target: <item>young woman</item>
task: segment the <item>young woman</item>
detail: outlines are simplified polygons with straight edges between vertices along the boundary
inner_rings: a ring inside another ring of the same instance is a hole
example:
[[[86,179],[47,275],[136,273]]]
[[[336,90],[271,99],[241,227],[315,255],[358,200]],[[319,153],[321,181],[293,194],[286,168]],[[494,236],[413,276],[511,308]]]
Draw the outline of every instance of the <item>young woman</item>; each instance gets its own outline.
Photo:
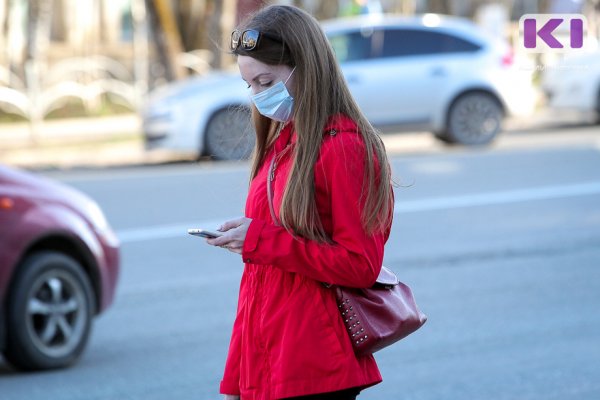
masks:
[[[326,37],[315,19],[300,9],[288,6],[270,6],[256,13],[232,34],[231,47],[252,96],[256,143],[245,217],[223,223],[220,229],[225,234],[207,243],[241,254],[245,267],[241,283],[238,307],[223,379],[220,388],[226,399],[259,400],[296,398],[309,399],[355,399],[359,391],[382,381],[373,356],[356,357],[338,310],[333,290],[325,284],[358,287],[371,287],[379,274],[392,221],[393,199],[389,166],[383,144],[352,98]]]

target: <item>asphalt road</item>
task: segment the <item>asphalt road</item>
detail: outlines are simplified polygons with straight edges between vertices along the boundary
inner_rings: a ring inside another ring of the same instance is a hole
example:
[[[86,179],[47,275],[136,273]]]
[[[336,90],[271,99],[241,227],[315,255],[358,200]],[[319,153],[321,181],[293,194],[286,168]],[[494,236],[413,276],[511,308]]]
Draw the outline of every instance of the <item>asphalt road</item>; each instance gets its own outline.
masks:
[[[359,396],[364,400],[403,399],[519,399],[600,399],[600,134],[591,128],[582,131],[566,128],[551,134],[562,138],[559,145],[549,147],[533,139],[534,145],[502,146],[489,149],[394,155],[392,161],[397,181],[395,222],[384,260],[412,288],[429,320],[420,331],[376,355],[385,381]],[[0,362],[0,400],[72,399],[111,400],[216,399],[234,314],[242,266],[240,256],[204,245],[203,240],[186,235],[186,227],[212,227],[223,220],[242,214],[248,172],[246,164],[203,163],[151,167],[45,173],[85,191],[99,202],[122,241],[122,274],[115,305],[96,321],[88,349],[77,366],[66,370],[25,374],[16,372]],[[598,135],[597,140],[574,140],[581,133]]]

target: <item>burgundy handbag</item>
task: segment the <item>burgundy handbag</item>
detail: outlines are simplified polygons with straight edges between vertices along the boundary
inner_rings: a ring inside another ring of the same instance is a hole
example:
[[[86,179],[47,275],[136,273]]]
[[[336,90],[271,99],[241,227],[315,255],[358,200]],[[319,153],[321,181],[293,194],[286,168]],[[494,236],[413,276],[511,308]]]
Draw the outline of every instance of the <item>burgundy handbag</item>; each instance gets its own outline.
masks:
[[[355,353],[360,356],[371,354],[400,340],[420,328],[427,320],[426,315],[421,312],[416,303],[410,288],[399,280],[393,272],[383,265],[375,284],[371,287],[362,289],[335,286],[336,298],[341,315],[350,337]]]
[[[374,285],[369,288],[351,288],[339,286],[328,286],[335,290],[337,302],[340,313],[349,335],[355,354],[359,356],[371,354],[400,340],[417,330],[426,322],[427,318],[419,309],[410,288],[399,280],[393,272],[383,265],[381,271]],[[279,225],[273,206],[271,182],[273,178],[276,165],[276,156],[271,162],[267,177],[267,189],[268,201],[272,218],[275,224]]]

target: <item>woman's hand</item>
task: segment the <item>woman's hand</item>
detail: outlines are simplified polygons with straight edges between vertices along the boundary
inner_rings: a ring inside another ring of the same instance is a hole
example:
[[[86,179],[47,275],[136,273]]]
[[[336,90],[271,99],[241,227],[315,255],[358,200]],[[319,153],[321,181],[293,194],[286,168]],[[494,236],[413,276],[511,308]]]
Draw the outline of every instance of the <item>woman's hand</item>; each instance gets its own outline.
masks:
[[[225,222],[218,230],[225,233],[221,236],[213,239],[207,239],[208,244],[225,248],[233,252],[241,255],[246,235],[252,219],[243,217],[237,219]]]

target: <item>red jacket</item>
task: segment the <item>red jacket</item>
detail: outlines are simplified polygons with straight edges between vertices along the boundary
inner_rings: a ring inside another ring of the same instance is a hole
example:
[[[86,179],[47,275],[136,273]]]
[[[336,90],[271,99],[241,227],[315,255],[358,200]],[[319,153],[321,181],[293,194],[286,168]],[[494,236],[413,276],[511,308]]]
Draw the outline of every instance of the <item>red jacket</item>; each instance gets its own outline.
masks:
[[[246,206],[246,216],[252,219],[245,241],[242,255],[245,265],[240,287],[238,307],[223,379],[220,388],[223,394],[241,394],[242,400],[268,400],[375,385],[382,380],[373,356],[356,357],[338,311],[333,290],[326,288],[322,283],[359,287],[368,287],[374,283],[382,265],[385,243],[389,235],[389,226],[385,233],[368,236],[362,228],[360,209],[364,167],[364,143],[356,131],[356,124],[347,117],[332,118],[325,130],[319,158],[315,166],[316,201],[323,226],[335,243],[330,245],[294,237],[272,221],[268,205],[266,179],[271,159],[289,143],[294,143],[293,124],[289,123],[282,131],[250,186]],[[273,184],[274,202],[277,217],[292,160],[288,151],[278,163]],[[334,128],[337,134],[328,134]]]

